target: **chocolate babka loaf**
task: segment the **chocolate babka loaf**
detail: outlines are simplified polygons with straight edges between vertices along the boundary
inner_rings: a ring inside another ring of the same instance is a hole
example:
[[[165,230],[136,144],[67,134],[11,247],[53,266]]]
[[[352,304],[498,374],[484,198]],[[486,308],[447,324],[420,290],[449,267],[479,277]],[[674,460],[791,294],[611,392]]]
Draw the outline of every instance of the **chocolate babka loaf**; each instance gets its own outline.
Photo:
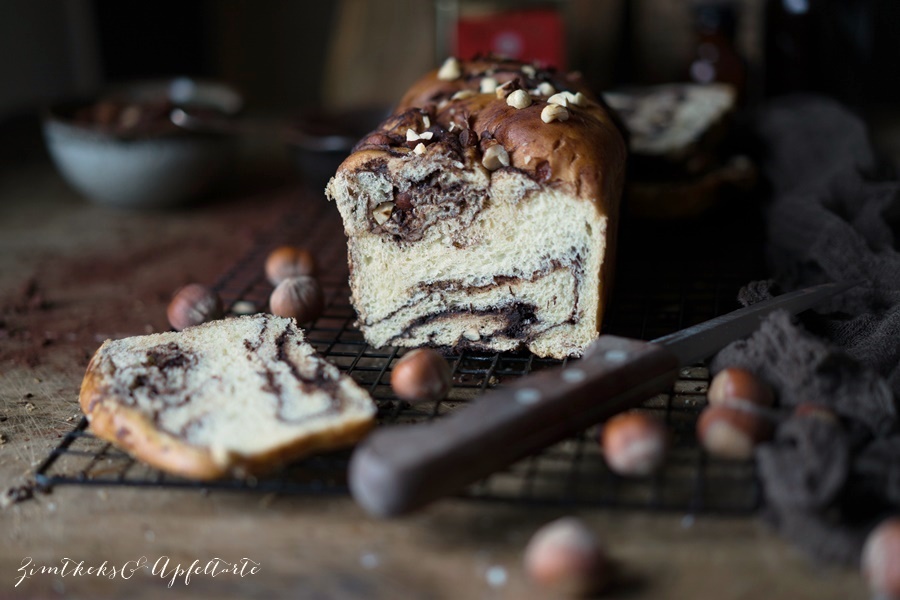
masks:
[[[316,355],[293,320],[261,314],[212,322],[183,330],[107,341],[94,353],[81,387],[80,402],[94,434],[113,443],[147,463],[179,475],[200,479],[261,473],[307,453],[348,445],[360,439],[374,423],[375,407],[369,395],[350,378]]]
[[[651,86],[606,92],[603,96],[606,102],[616,110],[626,124],[630,135],[629,146],[630,151],[629,166],[636,178],[643,180],[654,179],[658,180],[697,175],[707,171],[718,159],[720,143],[727,133],[728,125],[736,108],[737,97],[734,88],[726,84],[698,84],[680,83]]]
[[[540,356],[557,357],[578,356],[598,334],[609,287],[616,227],[626,162],[626,146],[621,132],[606,106],[592,96],[579,78],[517,62],[497,60],[458,61],[452,58],[410,88],[391,117],[358,144],[329,183],[326,192],[341,212],[348,241],[351,294],[365,338],[371,345],[436,346],[498,351],[527,349]]]

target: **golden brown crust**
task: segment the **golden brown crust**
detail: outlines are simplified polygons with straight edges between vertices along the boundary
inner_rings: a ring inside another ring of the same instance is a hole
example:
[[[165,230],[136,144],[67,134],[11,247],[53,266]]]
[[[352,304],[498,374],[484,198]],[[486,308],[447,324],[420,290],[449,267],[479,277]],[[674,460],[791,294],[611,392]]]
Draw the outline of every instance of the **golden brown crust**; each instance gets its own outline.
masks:
[[[572,186],[574,195],[597,204],[601,213],[606,214],[615,190],[620,189],[623,178],[626,153],[624,142],[608,115],[600,105],[592,102],[582,107],[569,106],[569,120],[544,123],[540,115],[547,102],[538,99],[528,108],[516,109],[508,106],[504,100],[482,95],[466,101],[472,114],[472,128],[483,137],[488,134],[502,144],[510,156],[510,166],[529,173],[544,183],[562,183]]]
[[[353,420],[345,419],[329,428],[306,434],[289,443],[250,456],[231,452],[218,455],[210,448],[195,445],[162,429],[144,412],[131,405],[127,399],[114,392],[101,369],[106,343],[93,356],[87,368],[80,390],[79,403],[90,424],[90,430],[94,435],[115,445],[145,463],[173,474],[192,479],[209,480],[232,476],[260,475],[272,471],[289,462],[315,452],[345,447],[361,439],[374,425],[373,418],[363,415]]]
[[[137,458],[155,467],[190,478],[203,479],[215,479],[227,474],[216,464],[208,450],[196,447],[159,430],[145,414],[122,403],[120,399],[110,396],[96,367],[100,350],[90,362],[82,383],[79,400],[82,410],[89,420],[91,432],[96,436],[112,443]]]
[[[372,159],[407,153],[420,142],[426,145],[442,144],[468,165],[481,160],[483,150],[496,139],[509,154],[511,168],[525,173],[544,184],[569,186],[572,195],[596,203],[601,214],[608,214],[623,184],[627,151],[625,141],[615,118],[605,105],[595,99],[581,82],[550,71],[535,70],[534,77],[522,73],[523,63],[481,60],[461,63],[463,75],[454,81],[441,81],[434,70],[413,85],[398,106],[396,113],[360,142],[356,151],[341,166],[339,171],[365,169]],[[584,99],[580,106],[568,104],[569,120],[546,123],[540,117],[549,97],[534,93],[530,107],[515,109],[494,92],[478,93],[483,77],[491,77],[501,84],[507,81],[513,82],[509,89],[529,90],[543,82],[552,84],[556,92],[583,93]],[[407,129],[420,133],[428,129],[434,135],[431,139],[406,142]],[[452,99],[461,90],[470,90],[474,95]]]
[[[458,91],[467,90],[480,91],[482,81],[486,76],[494,79],[498,85],[518,79],[524,89],[533,89],[543,82],[549,83],[558,91],[568,90],[574,92],[580,92],[592,98],[592,93],[578,73],[562,73],[552,69],[544,69],[518,61],[493,58],[480,58],[472,60],[460,62],[460,77],[448,81],[438,78],[439,68],[429,72],[412,85],[406,92],[396,108],[396,113],[411,107],[423,107],[450,97]]]
[[[248,456],[232,454],[217,460],[209,449],[197,447],[161,430],[143,413],[122,403],[120,398],[108,396],[99,382],[98,374],[89,368],[82,384],[79,400],[83,411],[88,417],[92,434],[124,450],[134,457],[156,468],[191,479],[210,480],[231,476],[261,475],[272,471],[285,464],[315,452],[345,447],[361,439],[373,426],[372,420],[342,423],[341,427],[315,433],[288,445],[281,446],[263,454]]]

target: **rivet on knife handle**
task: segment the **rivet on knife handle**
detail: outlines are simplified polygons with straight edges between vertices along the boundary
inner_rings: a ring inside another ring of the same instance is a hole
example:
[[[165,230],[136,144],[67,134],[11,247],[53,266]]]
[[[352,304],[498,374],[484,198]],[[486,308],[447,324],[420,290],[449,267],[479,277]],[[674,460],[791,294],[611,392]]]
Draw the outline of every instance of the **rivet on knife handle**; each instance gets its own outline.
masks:
[[[349,466],[349,484],[354,498],[369,513],[380,516],[395,516],[411,511],[445,495],[451,494],[531,453],[640,402],[652,393],[664,390],[676,379],[678,359],[663,347],[645,342],[611,336],[601,336],[582,360],[567,368],[543,372],[487,394],[465,409],[429,424],[391,427],[374,431],[355,452]]]

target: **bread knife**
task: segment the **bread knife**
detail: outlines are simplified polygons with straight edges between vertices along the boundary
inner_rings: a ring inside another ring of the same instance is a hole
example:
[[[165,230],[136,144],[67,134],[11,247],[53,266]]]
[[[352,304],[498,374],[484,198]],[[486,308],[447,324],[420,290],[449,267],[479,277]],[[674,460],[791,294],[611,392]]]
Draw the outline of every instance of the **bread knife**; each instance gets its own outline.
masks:
[[[443,418],[428,423],[382,427],[373,432],[354,450],[349,467],[349,488],[355,500],[369,514],[381,517],[398,516],[422,507],[435,500],[454,493],[528,455],[636,405],[673,385],[680,368],[697,363],[731,342],[753,333],[764,317],[777,309],[799,314],[824,299],[851,288],[858,283],[828,283],[792,292],[746,307],[649,342],[602,334],[586,351],[582,359],[567,366],[527,376],[507,386],[486,393],[471,404]]]

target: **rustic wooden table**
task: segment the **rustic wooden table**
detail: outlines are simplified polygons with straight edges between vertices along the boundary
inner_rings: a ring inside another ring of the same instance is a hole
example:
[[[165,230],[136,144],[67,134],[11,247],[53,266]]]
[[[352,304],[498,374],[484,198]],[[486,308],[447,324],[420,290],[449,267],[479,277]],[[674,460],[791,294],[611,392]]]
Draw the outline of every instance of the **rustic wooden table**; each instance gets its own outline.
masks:
[[[86,361],[104,338],[166,330],[165,308],[172,290],[189,281],[212,282],[259,240],[302,195],[296,183],[280,169],[236,183],[203,204],[168,211],[124,212],[89,204],[67,188],[44,155],[33,126],[0,129],[0,311],[0,483],[5,498],[0,518],[0,598],[199,597],[234,598],[546,598],[526,581],[520,566],[524,544],[540,524],[566,513],[562,510],[459,500],[446,501],[410,518],[382,522],[365,516],[350,499],[162,489],[59,487],[48,494],[32,489],[34,468],[80,418],[77,396]],[[621,567],[623,583],[607,594],[611,598],[820,598],[865,598],[857,572],[813,565],[755,519],[598,510],[578,511],[596,529]],[[173,576],[172,569],[218,558],[231,562],[256,561],[257,573],[234,574]],[[145,556],[151,566],[161,557],[170,557],[164,576],[143,570],[109,573]],[[40,566],[61,566],[64,559],[72,560],[64,576],[41,572]],[[85,574],[106,562],[104,574]]]

